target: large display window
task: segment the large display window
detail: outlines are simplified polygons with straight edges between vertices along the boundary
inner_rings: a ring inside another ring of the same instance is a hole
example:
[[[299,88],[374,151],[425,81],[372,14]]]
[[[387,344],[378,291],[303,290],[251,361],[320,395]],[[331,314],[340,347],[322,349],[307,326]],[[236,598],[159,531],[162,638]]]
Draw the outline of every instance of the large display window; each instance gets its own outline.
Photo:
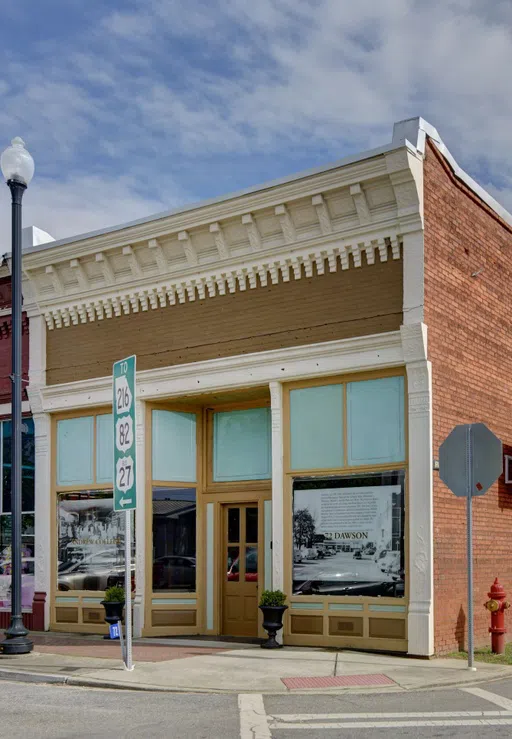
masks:
[[[22,608],[27,609],[31,608],[34,594],[34,491],[34,466],[35,462],[34,445],[34,426],[32,418],[24,418],[22,424],[22,591]],[[12,562],[11,544],[12,520],[11,476],[12,460],[12,426],[10,421],[2,421],[0,425],[0,461],[2,469],[0,480],[0,608],[9,609],[11,605],[11,584]]]
[[[72,493],[58,493],[57,498],[58,532],[58,562],[57,583],[59,591],[83,590],[88,591],[102,591],[113,585],[120,585],[124,587],[125,577],[124,543],[125,539],[125,515],[113,510],[113,502],[112,491],[80,491]],[[132,561],[131,568],[132,590],[134,587],[135,570],[134,555],[134,537],[132,537]]]
[[[159,592],[195,592],[196,586],[196,492],[195,488],[164,487],[154,486],[153,494],[153,590]]]
[[[389,472],[330,477],[295,479],[293,486],[293,595],[404,597],[404,483],[405,471]]]

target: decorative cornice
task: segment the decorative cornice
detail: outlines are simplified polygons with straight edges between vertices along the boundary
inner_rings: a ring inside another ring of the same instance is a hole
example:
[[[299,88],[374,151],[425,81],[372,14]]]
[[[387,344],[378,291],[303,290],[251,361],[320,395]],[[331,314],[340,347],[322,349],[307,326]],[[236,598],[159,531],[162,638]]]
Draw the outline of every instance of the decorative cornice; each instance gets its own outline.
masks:
[[[44,311],[44,316],[49,329],[89,322],[173,305],[246,290],[290,280],[312,277],[315,270],[320,276],[327,271],[347,270],[351,265],[359,269],[363,264],[363,257],[368,265],[374,264],[376,259],[385,262],[390,258],[395,260],[400,259],[401,241],[398,234],[388,229],[388,236],[376,235],[361,236],[355,241],[348,239],[319,239],[308,248],[280,254],[267,253],[258,259],[245,260],[212,270],[195,271],[162,281],[139,284],[123,291],[115,292],[103,290],[92,293],[85,299],[51,302]]]
[[[411,231],[421,229],[421,215],[416,182],[411,173],[411,152],[405,148],[330,170],[231,199],[67,243],[53,244],[46,249],[24,255],[25,286],[50,329],[107,319],[118,316],[265,286],[339,269],[357,268],[400,257],[402,237]]]

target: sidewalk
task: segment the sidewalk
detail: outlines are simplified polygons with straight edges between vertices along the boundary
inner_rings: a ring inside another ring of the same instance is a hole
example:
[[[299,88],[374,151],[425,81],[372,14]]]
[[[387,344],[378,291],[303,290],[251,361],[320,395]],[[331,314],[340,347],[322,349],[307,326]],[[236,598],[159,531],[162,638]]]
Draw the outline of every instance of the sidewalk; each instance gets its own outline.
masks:
[[[256,693],[271,694],[360,691],[397,691],[469,684],[512,676],[512,666],[478,663],[476,672],[468,671],[465,661],[454,659],[423,660],[358,652],[289,647],[273,651],[261,650],[258,646],[182,639],[141,639],[134,642],[133,653],[135,668],[131,673],[123,669],[118,642],[108,642],[97,637],[41,634],[33,636],[34,650],[31,654],[15,657],[0,655],[0,679],[4,679],[97,687],[177,692]]]

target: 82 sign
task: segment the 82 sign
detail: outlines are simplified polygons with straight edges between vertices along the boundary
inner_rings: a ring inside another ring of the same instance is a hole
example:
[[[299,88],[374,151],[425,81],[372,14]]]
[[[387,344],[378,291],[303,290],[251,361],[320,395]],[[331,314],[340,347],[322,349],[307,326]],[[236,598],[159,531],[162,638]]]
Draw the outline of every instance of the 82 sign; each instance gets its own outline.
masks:
[[[115,443],[117,450],[118,450],[124,453],[128,451],[132,445],[134,440],[133,427],[133,420],[131,416],[127,415],[120,418],[116,421],[115,436]]]

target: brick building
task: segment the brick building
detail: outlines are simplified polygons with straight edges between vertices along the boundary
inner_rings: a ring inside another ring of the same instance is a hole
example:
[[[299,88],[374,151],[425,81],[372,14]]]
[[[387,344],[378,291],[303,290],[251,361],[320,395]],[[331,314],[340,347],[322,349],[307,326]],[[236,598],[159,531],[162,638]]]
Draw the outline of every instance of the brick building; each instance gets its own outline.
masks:
[[[11,536],[11,392],[11,344],[12,336],[11,301],[10,252],[7,252],[0,265],[0,463],[2,470],[0,481],[0,628],[5,628],[10,624]],[[29,323],[27,312],[22,312],[22,369],[24,384],[22,400],[23,423],[22,436],[22,543],[23,550],[22,571],[22,602],[23,618],[28,628],[44,628],[44,614],[42,609],[34,604],[35,518],[34,489],[34,468],[35,462],[34,427],[26,388],[29,381]],[[33,226],[22,230],[23,249],[52,239],[49,235]]]
[[[512,217],[458,167],[435,130],[419,118],[396,124],[390,145],[263,186],[107,230],[29,249],[24,264],[29,290],[31,365],[29,392],[36,429],[36,590],[47,594],[46,625],[52,629],[102,632],[102,590],[122,577],[123,527],[113,508],[112,362],[137,354],[137,503],[133,565],[135,629],[143,635],[188,634],[263,635],[257,607],[259,587],[284,589],[289,604],[284,631],[284,643],[392,650],[421,656],[456,648],[465,637],[465,536],[463,504],[442,486],[434,469],[439,445],[454,424],[482,419],[509,444],[508,355],[504,345],[509,313],[506,293]],[[511,503],[503,480],[475,505],[475,581],[478,604],[495,574],[512,587],[512,571],[505,558]],[[486,641],[487,614],[477,608],[477,641]]]

